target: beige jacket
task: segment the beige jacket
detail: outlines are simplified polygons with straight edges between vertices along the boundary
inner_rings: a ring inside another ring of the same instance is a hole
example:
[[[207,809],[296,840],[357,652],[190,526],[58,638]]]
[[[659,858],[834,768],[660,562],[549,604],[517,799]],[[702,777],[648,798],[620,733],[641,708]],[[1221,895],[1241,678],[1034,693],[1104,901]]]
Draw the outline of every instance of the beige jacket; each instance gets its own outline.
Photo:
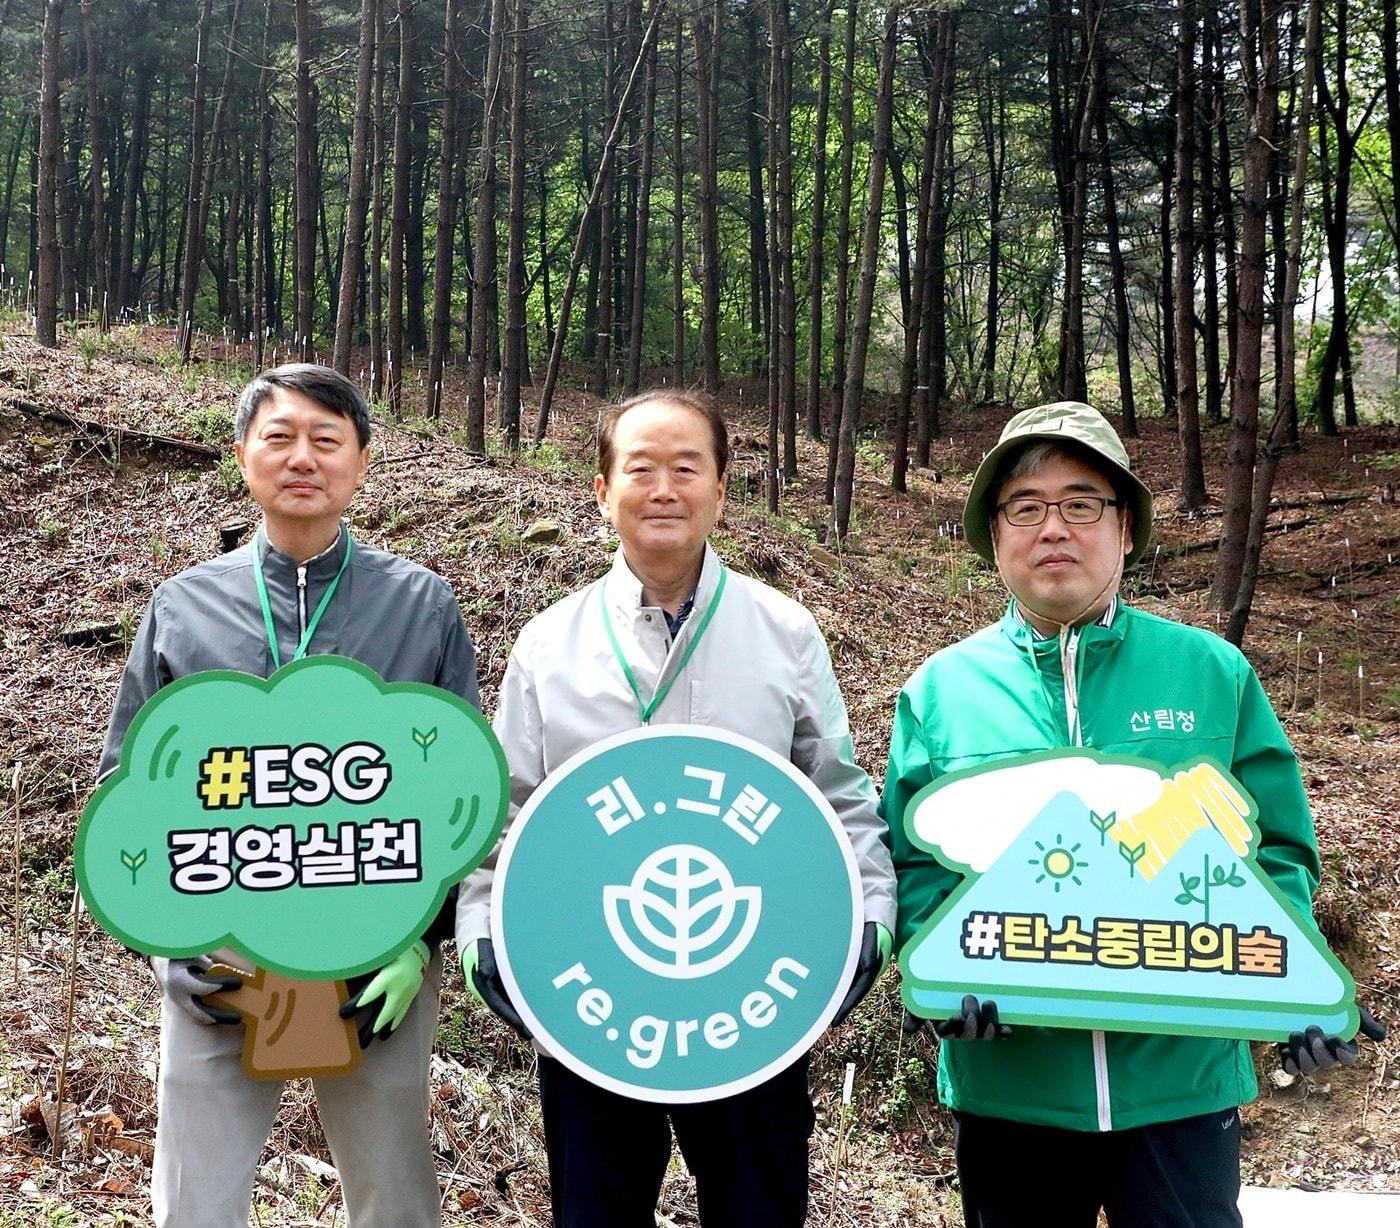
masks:
[[[545,777],[578,752],[611,735],[640,727],[638,704],[612,650],[603,621],[599,590],[602,585],[616,634],[644,696],[650,698],[659,683],[676,679],[651,723],[688,723],[728,730],[759,742],[801,769],[831,804],[853,847],[861,877],[865,916],[894,932],[894,877],[889,852],[882,842],[874,786],[855,762],[847,715],[823,637],[810,613],[802,605],[757,581],[730,571],[723,598],[693,656],[676,672],[716,590],[722,563],[707,545],[693,613],[672,643],[663,610],[642,604],[642,585],[618,552],[609,575],[551,606],[527,624],[511,652],[493,725],[505,751],[511,779],[510,823]],[[457,902],[456,935],[459,948],[488,935],[495,854],[464,882]]]

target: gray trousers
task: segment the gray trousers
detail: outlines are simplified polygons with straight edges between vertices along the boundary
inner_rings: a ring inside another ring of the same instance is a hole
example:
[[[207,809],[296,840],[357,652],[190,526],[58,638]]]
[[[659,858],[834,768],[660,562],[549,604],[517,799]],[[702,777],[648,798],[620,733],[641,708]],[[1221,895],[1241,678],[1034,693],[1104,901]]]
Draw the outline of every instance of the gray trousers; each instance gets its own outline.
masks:
[[[158,1118],[152,1184],[154,1218],[158,1228],[247,1228],[255,1170],[274,1120],[284,1084],[247,1078],[240,1064],[245,1029],[240,1025],[200,1026],[166,1000],[162,1000]],[[400,1027],[387,1042],[376,1040],[365,1050],[360,1067],[351,1075],[313,1080],[319,1115],[339,1175],[350,1228],[440,1228],[440,1197],[428,1135],[429,1061],[436,1029],[441,961],[435,955],[421,989]]]

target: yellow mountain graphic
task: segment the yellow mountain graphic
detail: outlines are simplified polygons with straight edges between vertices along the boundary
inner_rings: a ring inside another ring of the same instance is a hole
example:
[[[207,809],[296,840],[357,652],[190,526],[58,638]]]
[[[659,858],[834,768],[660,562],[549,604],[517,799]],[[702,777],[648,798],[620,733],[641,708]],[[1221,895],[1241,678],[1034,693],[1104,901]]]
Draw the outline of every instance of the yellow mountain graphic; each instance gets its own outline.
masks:
[[[1164,779],[1161,796],[1142,811],[1114,823],[1107,831],[1119,845],[1134,851],[1140,844],[1145,851],[1134,859],[1136,872],[1150,882],[1196,831],[1214,826],[1238,856],[1245,857],[1253,836],[1247,819],[1250,812],[1249,802],[1219,770],[1207,762]]]

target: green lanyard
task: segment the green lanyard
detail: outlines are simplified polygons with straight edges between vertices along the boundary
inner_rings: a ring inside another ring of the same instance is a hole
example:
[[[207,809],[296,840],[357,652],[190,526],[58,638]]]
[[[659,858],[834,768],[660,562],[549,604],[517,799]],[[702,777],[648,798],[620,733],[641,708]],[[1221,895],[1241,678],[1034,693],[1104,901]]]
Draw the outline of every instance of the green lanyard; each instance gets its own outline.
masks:
[[[254,579],[261,607],[274,673],[281,665],[277,633],[264,576],[262,560],[262,544],[266,539],[261,527],[253,544],[252,555]],[[339,569],[327,588],[304,632],[294,654],[293,661],[301,660],[305,656],[315,631],[334,595],[350,559],[353,543],[347,531],[345,552]]]
[[[655,711],[661,706],[677,678],[685,669],[707,629],[721,601],[727,580],[727,568],[721,565],[719,578],[714,596],[697,626],[694,634],[670,680],[658,688],[649,702],[644,702],[637,679],[622,650],[615,631],[607,604],[604,584],[599,585],[600,602],[606,631],[613,651],[636,700],[642,725],[647,725]]]

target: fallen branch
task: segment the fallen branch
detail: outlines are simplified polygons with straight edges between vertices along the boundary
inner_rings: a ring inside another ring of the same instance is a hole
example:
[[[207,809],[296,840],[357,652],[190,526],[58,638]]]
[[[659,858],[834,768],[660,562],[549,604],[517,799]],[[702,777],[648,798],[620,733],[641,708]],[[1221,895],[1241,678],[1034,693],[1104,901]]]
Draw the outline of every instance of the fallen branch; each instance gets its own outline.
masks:
[[[1203,541],[1188,543],[1183,545],[1164,548],[1163,553],[1173,557],[1179,557],[1194,553],[1219,549],[1223,537],[1217,536]],[[1264,531],[1268,533],[1278,533],[1295,530],[1312,525],[1316,521],[1311,517],[1304,517],[1299,519],[1267,525]]]
[[[119,453],[122,446],[130,441],[146,449],[168,449],[184,453],[204,461],[217,462],[223,454],[221,449],[214,446],[145,431],[135,428],[113,425],[79,417],[63,409],[47,407],[18,398],[12,398],[9,403],[23,412],[39,420],[58,423],[73,428],[110,443]]]

